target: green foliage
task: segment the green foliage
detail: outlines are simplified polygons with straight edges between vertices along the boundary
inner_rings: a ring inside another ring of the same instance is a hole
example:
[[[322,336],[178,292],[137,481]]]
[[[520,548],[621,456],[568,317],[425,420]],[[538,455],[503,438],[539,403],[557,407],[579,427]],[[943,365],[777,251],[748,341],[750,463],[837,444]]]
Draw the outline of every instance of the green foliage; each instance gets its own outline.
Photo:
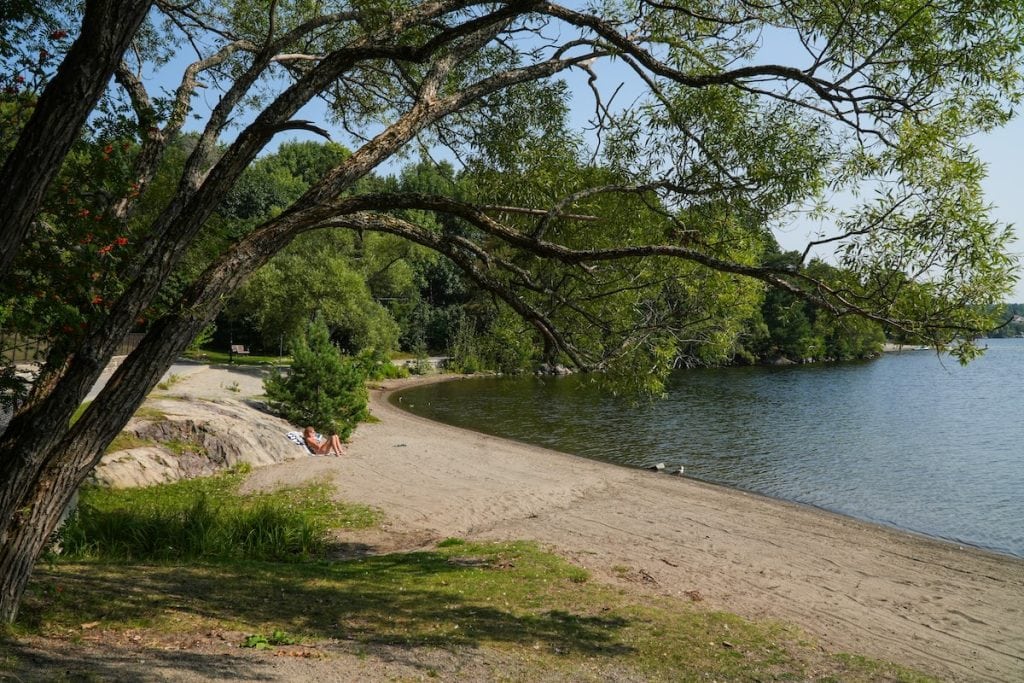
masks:
[[[996,308],[996,316],[998,320],[998,327],[989,332],[987,336],[991,338],[1020,337],[1024,337],[1024,304],[1017,303],[1015,304],[1007,304],[1001,307]]]
[[[281,645],[292,645],[300,643],[301,639],[291,635],[279,629],[275,629],[269,637],[261,634],[252,634],[247,636],[242,642],[241,647],[246,648],[251,648],[259,650],[270,649],[274,646]]]
[[[448,369],[454,372],[468,374],[477,373],[484,369],[479,347],[481,339],[475,332],[471,321],[464,317],[460,321],[448,350]]]
[[[14,265],[14,272],[0,284],[0,325],[24,336],[46,338],[50,343],[50,354],[68,354],[89,324],[103,318],[124,287],[121,274],[137,247],[136,238],[128,227],[113,219],[107,211],[106,198],[128,193],[131,186],[129,164],[136,147],[129,139],[103,138],[79,141],[66,158],[64,166],[46,198],[46,215],[31,232]]]
[[[766,290],[759,310],[754,312],[747,322],[739,357],[744,362],[774,361],[781,358],[793,361],[849,360],[870,358],[879,354],[886,339],[882,324],[856,316],[836,317],[816,308],[796,295],[773,288]],[[861,288],[847,273],[819,261],[811,261],[806,272],[837,282],[845,282],[852,292]],[[765,261],[777,266],[797,267],[799,255],[793,252],[780,254],[775,250]]]
[[[355,245],[352,236],[316,234],[302,237],[249,279],[230,307],[230,315],[247,320],[261,335],[264,345],[275,349],[280,338],[292,338],[301,333],[315,315],[329,327],[331,336],[342,348],[353,354],[366,349],[374,349],[387,352],[398,348],[399,328],[386,309],[376,301],[365,276],[352,266]]]
[[[13,263],[0,282],[0,329],[48,341],[48,363],[25,425],[64,420],[119,341],[157,315],[167,343],[128,360],[131,372],[155,374],[180,348],[181,333],[209,319],[254,269],[294,242],[240,303],[239,315],[274,348],[320,311],[331,339],[348,351],[453,347],[466,368],[514,366],[527,359],[575,364],[656,393],[663,374],[678,364],[717,362],[743,349],[743,320],[772,348],[800,357],[855,353],[877,336],[869,329],[839,327],[803,306],[807,300],[844,318],[858,315],[967,359],[979,352],[970,341],[995,325],[994,308],[1015,281],[1010,229],[991,219],[981,187],[985,172],[970,137],[1005,122],[1024,100],[1024,13],[1007,0],[845,3],[722,3],[699,9],[667,3],[604,2],[570,12],[544,3],[483,4],[467,10],[430,3],[361,1],[352,5],[309,1],[212,3],[161,3],[124,54],[124,68],[90,115],[71,152],[65,155],[72,129],[48,131],[31,126],[35,97],[59,66],[76,87],[102,71],[59,62],[69,36],[46,35],[49,20],[74,27],[90,2],[6,2],[0,46],[0,156],[19,140],[54,140],[38,157],[64,163],[53,183],[48,162],[19,172],[50,185],[23,240],[14,216]],[[309,407],[297,420],[345,429],[365,411],[359,372],[342,361],[319,360],[327,374],[301,368],[295,394],[277,377],[278,403]],[[8,442],[14,478],[50,496],[33,462],[86,474],[76,450],[52,451],[64,434],[38,441],[27,428]],[[339,148],[301,143],[258,161],[257,155],[281,130],[316,127],[292,116],[316,97],[329,103],[331,126],[361,147],[349,156]],[[809,213],[822,229],[817,245],[838,267],[832,272],[800,259],[785,269],[766,264],[772,234]],[[394,181],[367,177],[414,145],[448,147],[461,169],[418,170]],[[454,281],[442,303],[424,291],[427,246],[447,256],[470,275]],[[590,130],[574,130],[567,114],[575,96],[563,76],[576,68],[594,77]],[[405,183],[468,205],[378,195]],[[127,414],[141,398],[125,392],[84,417]],[[621,91],[597,78],[614,59],[629,64]],[[173,57],[185,43],[198,59],[182,80],[166,70],[183,64]],[[762,282],[799,297],[771,299],[757,320]],[[213,107],[193,107],[196,83],[208,86]],[[344,238],[296,237],[341,224]],[[830,196],[855,196],[848,211],[829,206]],[[172,93],[159,93],[168,82],[182,82],[179,112]],[[180,137],[178,122],[191,115],[197,134]],[[116,22],[95,28],[102,43]],[[404,251],[395,234],[420,245]],[[510,310],[530,323],[510,324]],[[150,160],[160,166],[150,184]]]
[[[291,204],[314,182],[322,177],[329,170],[349,156],[348,150],[336,143],[304,142],[284,142],[275,153],[255,161],[246,171],[220,206],[220,214],[226,218],[247,222],[261,220],[277,215]]]
[[[212,341],[216,328],[216,324],[212,323],[205,327],[190,343],[186,352],[191,352],[196,353],[203,347],[208,345]]]
[[[236,492],[245,475],[241,472],[138,489],[83,488],[78,508],[59,533],[63,560],[166,561],[259,559],[281,561],[295,561],[319,557],[326,553],[329,529],[341,526],[358,528],[372,525],[377,517],[365,507],[339,504],[332,500],[330,487],[320,484],[262,494],[241,496]]]
[[[267,397],[272,408],[292,423],[301,426],[311,425],[321,432],[338,434],[342,440],[346,439],[357,423],[368,415],[367,407],[368,395],[365,386],[366,375],[357,361],[342,356],[338,349],[331,343],[326,325],[318,319],[309,325],[307,333],[292,340],[292,365],[286,377],[275,370],[264,383]]]
[[[392,362],[390,356],[379,351],[370,349],[361,352],[355,356],[353,360],[359,367],[363,375],[370,380],[394,379],[407,377],[409,373],[407,369]]]

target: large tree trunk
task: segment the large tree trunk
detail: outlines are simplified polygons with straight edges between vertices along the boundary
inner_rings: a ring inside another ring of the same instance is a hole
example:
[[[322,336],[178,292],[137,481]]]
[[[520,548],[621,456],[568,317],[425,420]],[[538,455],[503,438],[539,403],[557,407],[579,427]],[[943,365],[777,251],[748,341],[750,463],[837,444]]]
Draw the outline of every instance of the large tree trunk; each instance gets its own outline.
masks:
[[[101,326],[89,332],[54,391],[27,412],[17,416],[0,439],[0,621],[13,621],[33,566],[71,497],[99,461],[105,448],[119,432],[161,376],[203,326],[213,318],[227,296],[296,235],[333,216],[334,207],[317,205],[315,192],[306,193],[304,208],[296,207],[259,227],[230,249],[196,281],[171,310],[181,312],[167,316],[153,326],[143,341],[116,371],[97,398],[70,431],[67,422],[102,371],[139,312],[149,302],[172,271],[194,232],[217,206],[217,187],[230,187],[272,131],[257,128],[247,131],[248,144],[238,146],[229,162],[222,161],[182,211],[170,209],[177,222],[159,233],[161,240]],[[336,168],[319,186],[331,188],[332,197],[362,178],[446,109],[420,104]],[[292,114],[299,99],[295,94],[282,98],[262,116],[272,121]]]
[[[124,361],[86,412],[64,438],[47,450],[40,465],[3,480],[0,486],[0,497],[17,499],[17,511],[5,526],[4,541],[0,546],[0,624],[14,621],[34,564],[45,548],[74,494],[102,457],[103,452],[173,362],[214,314],[216,308],[199,318],[169,318],[155,325],[137,349]]]
[[[5,161],[0,174],[4,191],[0,196],[0,276],[7,271],[40,207],[44,195],[97,101],[107,86],[115,69],[150,8],[153,0],[88,0],[86,4],[81,32],[55,75],[38,100],[32,116],[19,135],[18,142]]]
[[[290,241],[296,229],[295,224],[286,222],[288,226],[274,232],[273,238],[260,240],[258,249],[251,240],[237,247],[208,270],[182,297],[172,309],[181,313],[167,315],[155,323],[140,344],[121,364],[94,401],[71,429],[62,431],[63,438],[47,440],[22,431],[15,439],[5,441],[7,458],[0,462],[0,499],[12,513],[8,519],[0,519],[0,624],[14,621],[34,565],[60,521],[63,512],[80,486],[99,461],[106,447],[120,431],[162,376],[200,330],[213,319],[227,297],[250,274]],[[16,448],[31,441],[35,442],[22,452]],[[38,453],[30,460],[26,453]]]

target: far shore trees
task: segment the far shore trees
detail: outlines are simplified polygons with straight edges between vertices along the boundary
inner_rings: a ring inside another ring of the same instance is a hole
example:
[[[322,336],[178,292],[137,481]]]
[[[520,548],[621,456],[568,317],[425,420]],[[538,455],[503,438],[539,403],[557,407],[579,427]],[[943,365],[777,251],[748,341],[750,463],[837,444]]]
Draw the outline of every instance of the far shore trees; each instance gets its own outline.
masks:
[[[1012,280],[1007,230],[988,218],[979,183],[984,172],[967,141],[969,135],[1004,123],[1019,98],[1022,15],[1017,4],[1001,0],[840,2],[595,3],[584,7],[534,1],[410,0],[399,2],[88,0],[36,3],[45,21],[26,15],[3,17],[1,115],[29,111],[4,157],[0,239],[3,326],[45,335],[54,342],[32,390],[0,439],[0,620],[13,621],[29,574],[73,493],[160,376],[246,278],[301,234],[327,229],[394,235],[446,256],[482,290],[527,322],[551,358],[585,369],[619,369],[623,377],[656,378],[684,348],[723,343],[730,331],[700,325],[715,310],[751,308],[745,289],[770,285],[838,317],[860,316],[969,356],[969,339],[989,326],[988,305],[1004,297]],[[201,273],[183,278],[182,265],[243,173],[275,137],[297,129],[318,135],[332,129],[352,151],[295,199],[217,248]],[[474,187],[409,192],[359,189],[359,181],[398,155],[443,148],[478,180]],[[821,221],[821,232],[794,266],[762,259],[771,229],[805,220]],[[127,334],[143,324],[147,335],[73,427],[69,420]],[[187,121],[198,127],[179,166],[164,164]],[[844,276],[808,268],[812,254],[832,253]],[[326,103],[327,121],[303,120],[312,99]],[[846,191],[859,198],[841,210],[828,207],[828,197]],[[589,123],[573,123],[569,108],[590,110]],[[168,92],[166,74],[192,54]],[[153,182],[167,168],[179,169],[171,182]]]

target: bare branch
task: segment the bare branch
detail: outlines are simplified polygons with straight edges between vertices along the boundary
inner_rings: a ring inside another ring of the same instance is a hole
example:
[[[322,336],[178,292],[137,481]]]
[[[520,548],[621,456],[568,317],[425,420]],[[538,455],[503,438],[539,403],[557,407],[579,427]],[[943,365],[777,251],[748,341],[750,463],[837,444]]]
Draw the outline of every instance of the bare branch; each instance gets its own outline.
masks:
[[[269,135],[275,135],[280,132],[288,130],[305,130],[316,134],[328,140],[332,139],[330,133],[325,129],[308,120],[292,120],[274,124],[266,124],[257,130],[258,132]]]

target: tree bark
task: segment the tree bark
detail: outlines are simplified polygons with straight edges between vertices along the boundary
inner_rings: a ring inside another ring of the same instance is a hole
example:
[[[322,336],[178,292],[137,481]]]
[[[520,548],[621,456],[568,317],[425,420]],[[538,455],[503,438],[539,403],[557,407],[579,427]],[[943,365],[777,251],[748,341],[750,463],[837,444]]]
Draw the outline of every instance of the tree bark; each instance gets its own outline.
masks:
[[[81,32],[52,80],[39,98],[32,116],[19,135],[18,142],[5,161],[0,174],[4,191],[0,196],[0,216],[4,217],[0,230],[0,277],[7,272],[41,205],[44,195],[100,96],[106,88],[115,69],[150,8],[153,0],[89,0],[86,4]]]
[[[16,495],[22,504],[0,550],[0,623],[13,621],[36,559],[42,553],[76,491],[101,458],[105,448],[127,421],[173,361],[206,322],[206,318],[199,320],[165,320],[155,326],[133,354],[126,359],[90,408],[63,440],[50,449],[35,478],[17,477],[4,482],[5,495]],[[17,486],[23,490],[20,494],[9,490]]]
[[[0,624],[13,622],[36,560],[44,550],[72,497],[101,458],[106,448],[167,370],[200,330],[216,315],[228,294],[239,286],[246,276],[265,262],[291,239],[288,231],[281,231],[258,252],[249,252],[238,258],[222,261],[188,291],[174,309],[182,313],[168,315],[156,322],[136,349],[123,361],[94,401],[63,439],[48,449],[38,465],[7,471],[11,476],[0,479],[0,498],[18,501],[17,509],[3,529],[3,542],[0,546]]]
[[[137,348],[121,365],[70,432],[66,430],[67,421],[113,353],[112,337],[84,343],[59,388],[31,412],[15,418],[0,443],[0,566],[0,621],[13,621],[36,559],[45,547],[71,497],[102,456],[104,450],[166,370],[199,331],[213,318],[227,296],[250,274],[284,246],[300,231],[313,226],[331,213],[329,209],[317,208],[280,215],[234,247],[202,275],[172,309],[181,313],[169,315],[157,322]],[[418,108],[394,127],[348,158],[334,180],[347,186],[369,173],[381,160],[389,157],[425,124],[429,117]],[[151,266],[145,273],[158,281],[159,266]],[[120,301],[126,306],[137,301]]]

